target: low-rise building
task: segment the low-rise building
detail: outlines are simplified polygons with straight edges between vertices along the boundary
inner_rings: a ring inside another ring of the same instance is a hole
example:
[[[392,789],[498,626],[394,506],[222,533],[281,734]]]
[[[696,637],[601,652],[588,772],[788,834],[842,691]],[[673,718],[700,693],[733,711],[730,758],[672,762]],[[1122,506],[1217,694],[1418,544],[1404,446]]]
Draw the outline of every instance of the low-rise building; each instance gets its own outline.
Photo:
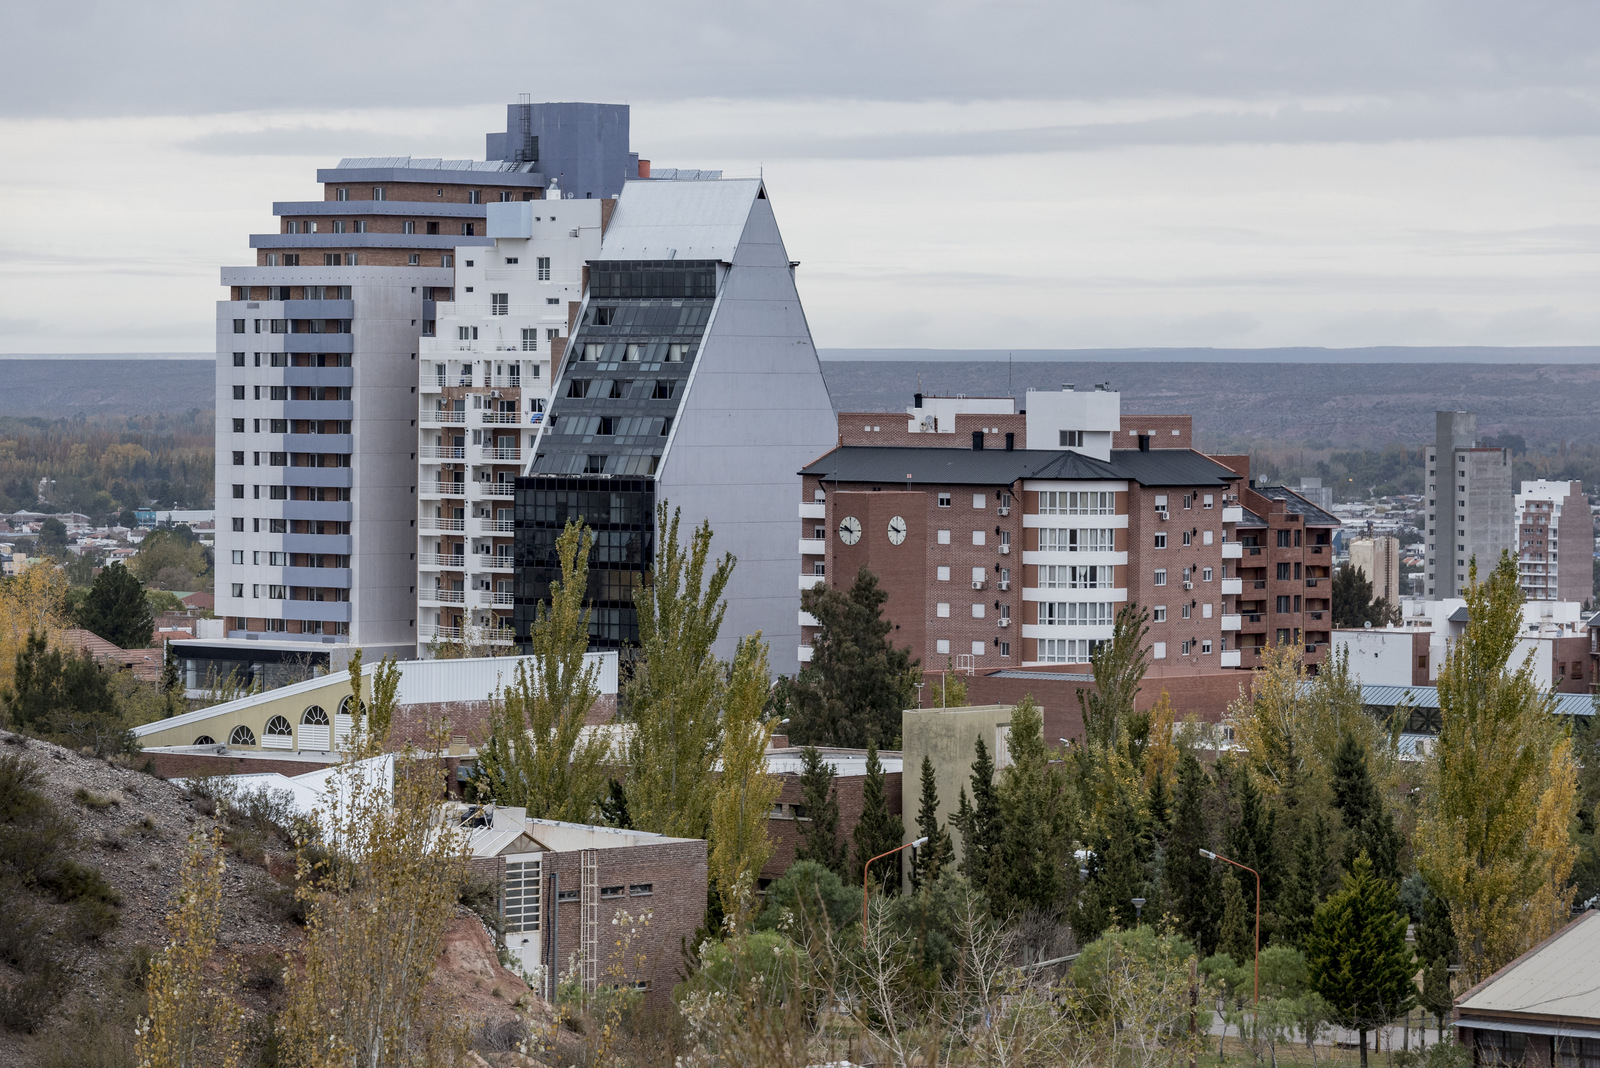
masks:
[[[792,864],[800,842],[801,827],[809,818],[801,785],[804,747],[790,747],[783,736],[776,736],[766,755],[767,772],[780,778],[780,792],[769,818],[768,829],[775,848],[761,872],[758,888],[762,890]],[[868,754],[866,750],[819,746],[821,757],[834,771],[834,795],[839,809],[838,834],[847,856],[852,856],[851,836],[861,817]],[[902,807],[903,760],[900,752],[880,751],[878,755],[884,776],[886,802],[889,814],[905,817]]]
[[[1600,913],[1590,910],[1455,999],[1455,1025],[1461,1043],[1471,1049],[1473,1065],[1518,1065],[1581,1068],[1600,1059]]]

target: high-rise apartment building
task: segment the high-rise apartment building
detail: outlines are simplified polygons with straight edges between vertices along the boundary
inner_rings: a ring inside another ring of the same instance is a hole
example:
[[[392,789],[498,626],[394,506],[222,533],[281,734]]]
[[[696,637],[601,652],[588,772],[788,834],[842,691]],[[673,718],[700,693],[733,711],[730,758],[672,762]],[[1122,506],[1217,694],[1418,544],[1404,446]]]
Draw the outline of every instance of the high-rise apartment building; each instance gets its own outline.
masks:
[[[184,647],[195,677],[221,676],[236,668],[246,679],[275,664],[331,663],[352,647],[407,655],[417,647],[417,466],[420,339],[433,334],[439,303],[454,301],[459,250],[491,246],[485,227],[489,203],[539,203],[557,182],[567,198],[600,200],[615,196],[642,165],[629,150],[626,105],[523,103],[509,106],[506,132],[489,134],[486,161],[401,158],[349,159],[317,172],[321,199],[274,203],[278,233],[252,235],[255,264],[221,271],[229,295],[217,307],[217,611],[225,637]]]
[[[1349,566],[1359,569],[1371,584],[1373,601],[1386,600],[1391,607],[1398,607],[1401,594],[1400,581],[1400,565],[1401,549],[1398,539],[1390,536],[1377,535],[1352,540],[1349,544]]]
[[[738,638],[760,630],[771,645],[773,670],[792,673],[799,634],[792,529],[799,468],[831,445],[836,433],[833,412],[795,283],[795,262],[790,260],[761,180],[630,181],[605,227],[599,253],[585,265],[586,284],[534,448],[515,489],[516,631],[522,641],[557,572],[553,546],[567,520],[581,519],[596,532],[590,566],[591,642],[597,648],[617,648],[638,638],[634,593],[645,580],[655,554],[657,503],[680,509],[686,529],[707,520],[714,533],[713,551],[737,556],[718,655],[728,656]]]
[[[1440,411],[1436,418],[1436,442],[1426,451],[1425,492],[1426,547],[1425,588],[1428,598],[1461,597],[1468,583],[1470,563],[1475,557],[1482,576],[1497,564],[1502,553],[1516,548],[1510,456],[1506,450],[1478,444],[1475,413]]]
[[[456,301],[439,303],[436,336],[421,338],[420,416],[418,431],[417,597],[419,652],[441,642],[462,642],[470,648],[510,647],[514,642],[514,486],[546,414],[553,371],[561,366],[571,311],[581,301],[584,266],[599,253],[603,228],[618,203],[614,200],[549,200],[488,205],[485,231],[493,246],[457,249]]]
[[[1541,479],[1521,482],[1521,492],[1515,495],[1516,545],[1520,585],[1527,600],[1586,602],[1593,597],[1593,560],[1594,524],[1581,481],[1553,481]]]

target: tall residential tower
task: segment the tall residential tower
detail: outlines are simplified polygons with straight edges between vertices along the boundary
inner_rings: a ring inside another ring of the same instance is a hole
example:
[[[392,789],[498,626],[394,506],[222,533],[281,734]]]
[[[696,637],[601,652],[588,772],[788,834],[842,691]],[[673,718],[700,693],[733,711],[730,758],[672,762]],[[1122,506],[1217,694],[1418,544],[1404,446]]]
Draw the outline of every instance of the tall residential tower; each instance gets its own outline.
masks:
[[[1469,567],[1475,557],[1481,576],[1486,576],[1505,551],[1516,551],[1510,456],[1507,450],[1478,444],[1475,413],[1438,411],[1436,441],[1426,452],[1426,545],[1425,590],[1430,600],[1462,596],[1468,583]]]

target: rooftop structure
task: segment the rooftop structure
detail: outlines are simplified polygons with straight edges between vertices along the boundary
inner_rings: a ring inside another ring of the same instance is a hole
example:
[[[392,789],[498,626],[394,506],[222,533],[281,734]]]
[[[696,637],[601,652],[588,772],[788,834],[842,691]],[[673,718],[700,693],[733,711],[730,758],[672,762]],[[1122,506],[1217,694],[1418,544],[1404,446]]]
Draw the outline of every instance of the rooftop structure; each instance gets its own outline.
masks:
[[[1475,1064],[1582,1064],[1600,1051],[1600,913],[1589,911],[1457,998],[1454,1024],[1464,1045],[1471,1047]]]

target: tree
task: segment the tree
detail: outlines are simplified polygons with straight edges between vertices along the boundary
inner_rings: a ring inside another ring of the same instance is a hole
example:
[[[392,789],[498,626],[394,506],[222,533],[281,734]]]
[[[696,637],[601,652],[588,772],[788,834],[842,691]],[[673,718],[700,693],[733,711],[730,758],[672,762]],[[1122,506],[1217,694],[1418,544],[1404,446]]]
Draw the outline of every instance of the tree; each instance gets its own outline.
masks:
[[[225,963],[217,973],[210,970],[211,959],[217,948],[222,920],[222,884],[225,867],[221,830],[214,830],[210,840],[191,839],[185,857],[175,909],[166,917],[167,943],[151,961],[146,983],[147,1011],[136,1028],[136,1048],[139,1064],[151,1068],[236,1068],[243,1063],[242,1036],[245,1016],[232,996],[240,981],[237,962]]]
[[[183,710],[184,700],[184,689],[175,648],[169,641],[163,647],[163,662],[160,686],[165,706],[165,716],[170,717]]]
[[[91,747],[98,756],[131,751],[134,747],[108,673],[86,653],[71,656],[48,646],[43,635],[34,631],[25,648],[15,656],[14,685],[0,690],[13,729],[61,743],[71,748]]]
[[[173,528],[159,528],[146,535],[132,561],[132,571],[145,585],[165,589],[188,589],[209,583],[210,566],[205,549],[189,528],[181,525]]]
[[[914,853],[911,866],[911,883],[914,890],[938,879],[941,872],[951,867],[954,859],[954,849],[948,832],[939,819],[940,801],[935,780],[935,770],[930,758],[924,755],[920,773],[920,799],[917,817],[917,837],[928,839],[927,843]]]
[[[55,640],[67,624],[65,611],[68,586],[64,570],[48,562],[35,562],[15,577],[0,579],[0,686],[14,683],[11,673],[17,656],[28,644],[31,635],[36,632],[49,641]]]
[[[820,627],[811,659],[795,681],[792,692],[795,707],[790,729],[792,737],[805,744],[863,747],[869,744],[899,747],[901,712],[913,703],[913,672],[918,663],[907,649],[896,648],[890,640],[892,626],[881,614],[888,596],[872,573],[863,567],[848,590],[821,584],[801,594],[802,609],[817,619]]]
[[[975,740],[975,758],[971,768],[972,800],[969,804],[965,789],[960,792],[956,818],[952,821],[962,837],[960,871],[972,884],[975,890],[986,890],[991,876],[1004,826],[1004,819],[1000,809],[992,759],[982,737]]]
[[[1074,812],[1070,784],[1060,764],[1052,765],[1042,734],[1042,712],[1029,695],[1012,711],[1008,745],[1013,761],[1001,771],[995,794],[996,810],[1005,814],[992,848],[986,889],[996,916],[1035,907],[1049,913],[1067,904],[1069,886],[1065,880],[1065,869],[1072,856]]]
[[[1192,752],[1184,750],[1179,757],[1174,811],[1164,871],[1166,883],[1165,896],[1177,928],[1208,953],[1216,949],[1216,926],[1221,910],[1219,879],[1212,863],[1201,856],[1199,850],[1211,848],[1205,814],[1213,807],[1214,790],[1208,776]]]
[[[1352,734],[1347,734],[1341,743],[1333,768],[1333,785],[1334,799],[1347,832],[1343,865],[1349,870],[1358,854],[1365,852],[1371,860],[1376,876],[1398,884],[1400,837],[1395,827],[1393,815],[1387,810],[1368,772],[1365,750]]]
[[[120,648],[131,649],[143,648],[149,644],[154,628],[153,619],[141,583],[122,563],[115,562],[102,569],[83,604],[80,620],[85,628]]]
[[[600,734],[584,735],[585,718],[600,694],[597,668],[584,660],[588,645],[589,613],[584,606],[591,532],[570,522],[556,542],[561,578],[551,584],[549,604],[540,604],[529,634],[532,662],[518,662],[513,679],[490,705],[488,737],[479,760],[479,791],[503,804],[525,807],[530,817],[590,823],[608,777],[602,763],[609,755],[609,742]]]
[[[1328,1003],[1331,1020],[1360,1034],[1361,1065],[1367,1064],[1367,1036],[1370,1029],[1381,1028],[1407,1011],[1414,1003],[1414,961],[1405,940],[1407,921],[1398,908],[1398,894],[1394,884],[1375,875],[1369,858],[1358,855],[1341,888],[1318,908],[1305,954],[1313,989]]]
[[[42,520],[37,541],[40,554],[61,558],[67,553],[67,528],[62,521],[53,517]]]
[[[650,584],[634,593],[640,629],[640,657],[627,690],[632,729],[628,745],[630,814],[637,828],[676,836],[705,838],[710,827],[714,770],[720,730],[719,715],[723,678],[713,652],[726,607],[723,595],[736,561],[727,553],[708,570],[713,531],[706,522],[694,530],[687,545],[679,541],[680,513],[663,503],[657,509],[657,550]]]
[[[1300,834],[1294,839],[1292,864],[1279,892],[1275,909],[1278,919],[1275,937],[1292,946],[1303,946],[1312,929],[1316,909],[1328,891],[1328,842],[1330,834],[1326,813],[1318,812],[1301,821]]]
[[[1469,620],[1463,634],[1451,645],[1437,682],[1442,726],[1430,761],[1415,841],[1419,867],[1433,891],[1448,901],[1466,985],[1477,983],[1555,930],[1569,910],[1570,878],[1576,851],[1568,833],[1577,803],[1576,775],[1566,728],[1553,713],[1553,698],[1535,682],[1531,652],[1515,670],[1508,664],[1522,630],[1522,598],[1515,561],[1506,552],[1485,582],[1480,582],[1474,560],[1466,596]]]
[[[1451,989],[1449,968],[1457,959],[1457,942],[1447,903],[1430,892],[1424,902],[1422,921],[1416,929],[1416,953],[1424,970],[1420,1003],[1425,1010],[1435,1016],[1437,1028],[1442,1035],[1444,1019],[1453,1010],[1453,994]]]
[[[1250,877],[1249,897],[1247,901],[1242,878],[1231,867],[1222,875],[1222,915],[1217,949],[1242,964],[1247,964],[1254,960],[1256,944],[1254,902],[1255,892],[1254,879]]]
[[[902,818],[889,812],[884,773],[876,746],[869,743],[862,797],[862,814],[852,834],[854,846],[853,870],[867,872],[868,862],[873,863],[868,878],[884,893],[894,894],[899,891],[900,862],[898,854],[873,861],[875,857],[902,844],[904,833]]]
[[[1144,638],[1148,635],[1148,611],[1130,602],[1119,609],[1114,623],[1112,640],[1097,645],[1090,654],[1094,688],[1078,690],[1086,744],[1092,748],[1107,749],[1130,731],[1137,734],[1148,734],[1148,717],[1144,719],[1141,731],[1132,724],[1135,700],[1147,667]],[[1136,740],[1142,746],[1143,737]]]
[[[769,817],[782,785],[779,778],[767,772],[765,755],[773,724],[763,716],[769,681],[766,646],[758,633],[740,641],[726,691],[720,750],[722,767],[717,778],[711,816],[708,870],[731,931],[741,932],[756,901],[757,879],[773,848],[768,832]]]
[[[795,862],[812,861],[841,876],[847,874],[845,850],[838,837],[839,812],[834,769],[815,747],[807,746],[802,751],[801,791],[806,817],[797,827],[800,839],[795,856]]]
[[[1373,600],[1373,584],[1361,568],[1347,564],[1337,569],[1331,588],[1333,623],[1335,627],[1360,627],[1371,619],[1369,615]]]

